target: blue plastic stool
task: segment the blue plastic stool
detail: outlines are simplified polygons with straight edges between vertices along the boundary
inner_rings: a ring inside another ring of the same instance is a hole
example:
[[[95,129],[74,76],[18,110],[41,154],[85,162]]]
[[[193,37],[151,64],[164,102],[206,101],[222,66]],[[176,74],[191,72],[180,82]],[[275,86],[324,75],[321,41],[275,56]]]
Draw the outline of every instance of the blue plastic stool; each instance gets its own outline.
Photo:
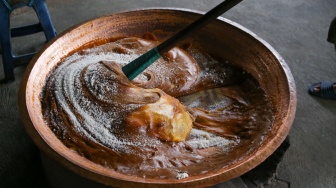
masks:
[[[47,41],[51,40],[56,36],[56,32],[51,21],[48,10],[45,0],[28,0],[25,2],[21,2],[11,5],[10,2],[12,0],[0,0],[0,32],[1,52],[5,77],[6,80],[14,80],[14,67],[18,65],[22,64],[22,62],[28,62],[37,52],[15,56],[12,52],[11,38],[34,34],[43,31],[45,35]],[[11,12],[15,9],[24,6],[28,6],[34,9],[39,20],[39,23],[31,25],[15,28],[10,29],[10,16]]]

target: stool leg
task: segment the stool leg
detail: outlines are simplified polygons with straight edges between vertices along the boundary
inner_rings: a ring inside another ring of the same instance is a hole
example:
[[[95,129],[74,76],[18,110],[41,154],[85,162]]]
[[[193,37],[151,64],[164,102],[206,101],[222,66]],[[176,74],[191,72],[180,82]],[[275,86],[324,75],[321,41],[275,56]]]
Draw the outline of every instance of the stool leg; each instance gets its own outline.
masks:
[[[329,28],[327,41],[331,43],[332,43],[336,44],[336,16],[332,21]]]
[[[336,50],[336,16],[332,21],[329,28],[328,36],[327,41],[334,44],[335,48],[335,52]]]
[[[10,19],[8,10],[4,7],[0,5],[0,32],[1,50],[3,65],[6,80],[14,80],[14,69],[12,52],[12,48],[10,38]]]
[[[55,37],[56,36],[56,32],[53,26],[45,0],[34,0],[33,8],[34,8],[37,15],[39,19],[45,34],[47,41],[49,41]]]

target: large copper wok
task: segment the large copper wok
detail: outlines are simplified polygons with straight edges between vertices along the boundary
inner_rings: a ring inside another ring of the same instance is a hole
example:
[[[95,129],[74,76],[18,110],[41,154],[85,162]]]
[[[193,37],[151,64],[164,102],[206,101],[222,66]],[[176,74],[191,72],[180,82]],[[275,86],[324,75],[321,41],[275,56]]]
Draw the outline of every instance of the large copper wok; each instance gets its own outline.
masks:
[[[147,9],[119,13],[94,19],[68,29],[46,45],[32,60],[28,66],[21,84],[19,95],[20,114],[25,127],[28,133],[42,152],[66,168],[81,176],[109,186],[176,187],[203,187],[226,181],[244,174],[262,162],[278,148],[288,134],[294,118],[296,106],[296,90],[294,80],[288,67],[283,59],[271,46],[247,29],[234,22],[221,18],[211,23],[192,36],[194,42],[203,44],[204,50],[220,57],[224,57],[231,62],[240,66],[255,77],[262,87],[271,98],[276,107],[275,120],[271,130],[261,145],[254,151],[247,155],[243,153],[239,156],[239,160],[229,165],[223,164],[223,168],[201,175],[180,180],[150,179],[129,176],[98,165],[80,156],[63,145],[44,122],[41,112],[41,104],[38,97],[48,74],[60,60],[72,52],[84,47],[88,47],[97,41],[103,43],[111,38],[126,36],[139,36],[147,32],[156,31],[159,38],[163,39],[179,30],[199,17],[200,13],[188,10],[176,9]]]

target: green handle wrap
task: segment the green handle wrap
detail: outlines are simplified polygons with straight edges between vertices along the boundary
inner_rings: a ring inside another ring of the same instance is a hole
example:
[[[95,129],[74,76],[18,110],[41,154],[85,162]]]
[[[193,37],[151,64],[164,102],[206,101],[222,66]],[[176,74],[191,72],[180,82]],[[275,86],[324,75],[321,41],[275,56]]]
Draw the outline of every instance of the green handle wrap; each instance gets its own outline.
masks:
[[[158,59],[162,56],[159,53],[157,48],[155,47],[144,54],[140,56],[134,60],[130,63],[121,68],[123,69],[122,70],[129,80],[132,80],[136,77],[148,67]]]

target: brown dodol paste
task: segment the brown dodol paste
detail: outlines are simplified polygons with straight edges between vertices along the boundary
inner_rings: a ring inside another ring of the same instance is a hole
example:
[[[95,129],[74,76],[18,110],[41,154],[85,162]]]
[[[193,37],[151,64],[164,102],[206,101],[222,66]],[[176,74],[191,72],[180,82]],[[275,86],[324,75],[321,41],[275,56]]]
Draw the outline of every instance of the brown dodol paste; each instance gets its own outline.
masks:
[[[75,151],[80,155],[98,164],[125,174],[147,178],[155,178],[178,179],[206,173],[226,166],[234,162],[242,152],[248,154],[256,148],[272,125],[273,121],[273,106],[265,93],[251,76],[241,69],[221,60],[217,60],[189,43],[174,48],[147,69],[132,82],[127,79],[121,70],[124,65],[160,43],[154,38],[147,39],[132,37],[127,37],[112,42],[76,52],[63,60],[50,74],[41,93],[41,100],[44,118],[49,127],[62,142],[69,148]],[[188,176],[180,176],[182,172]]]

